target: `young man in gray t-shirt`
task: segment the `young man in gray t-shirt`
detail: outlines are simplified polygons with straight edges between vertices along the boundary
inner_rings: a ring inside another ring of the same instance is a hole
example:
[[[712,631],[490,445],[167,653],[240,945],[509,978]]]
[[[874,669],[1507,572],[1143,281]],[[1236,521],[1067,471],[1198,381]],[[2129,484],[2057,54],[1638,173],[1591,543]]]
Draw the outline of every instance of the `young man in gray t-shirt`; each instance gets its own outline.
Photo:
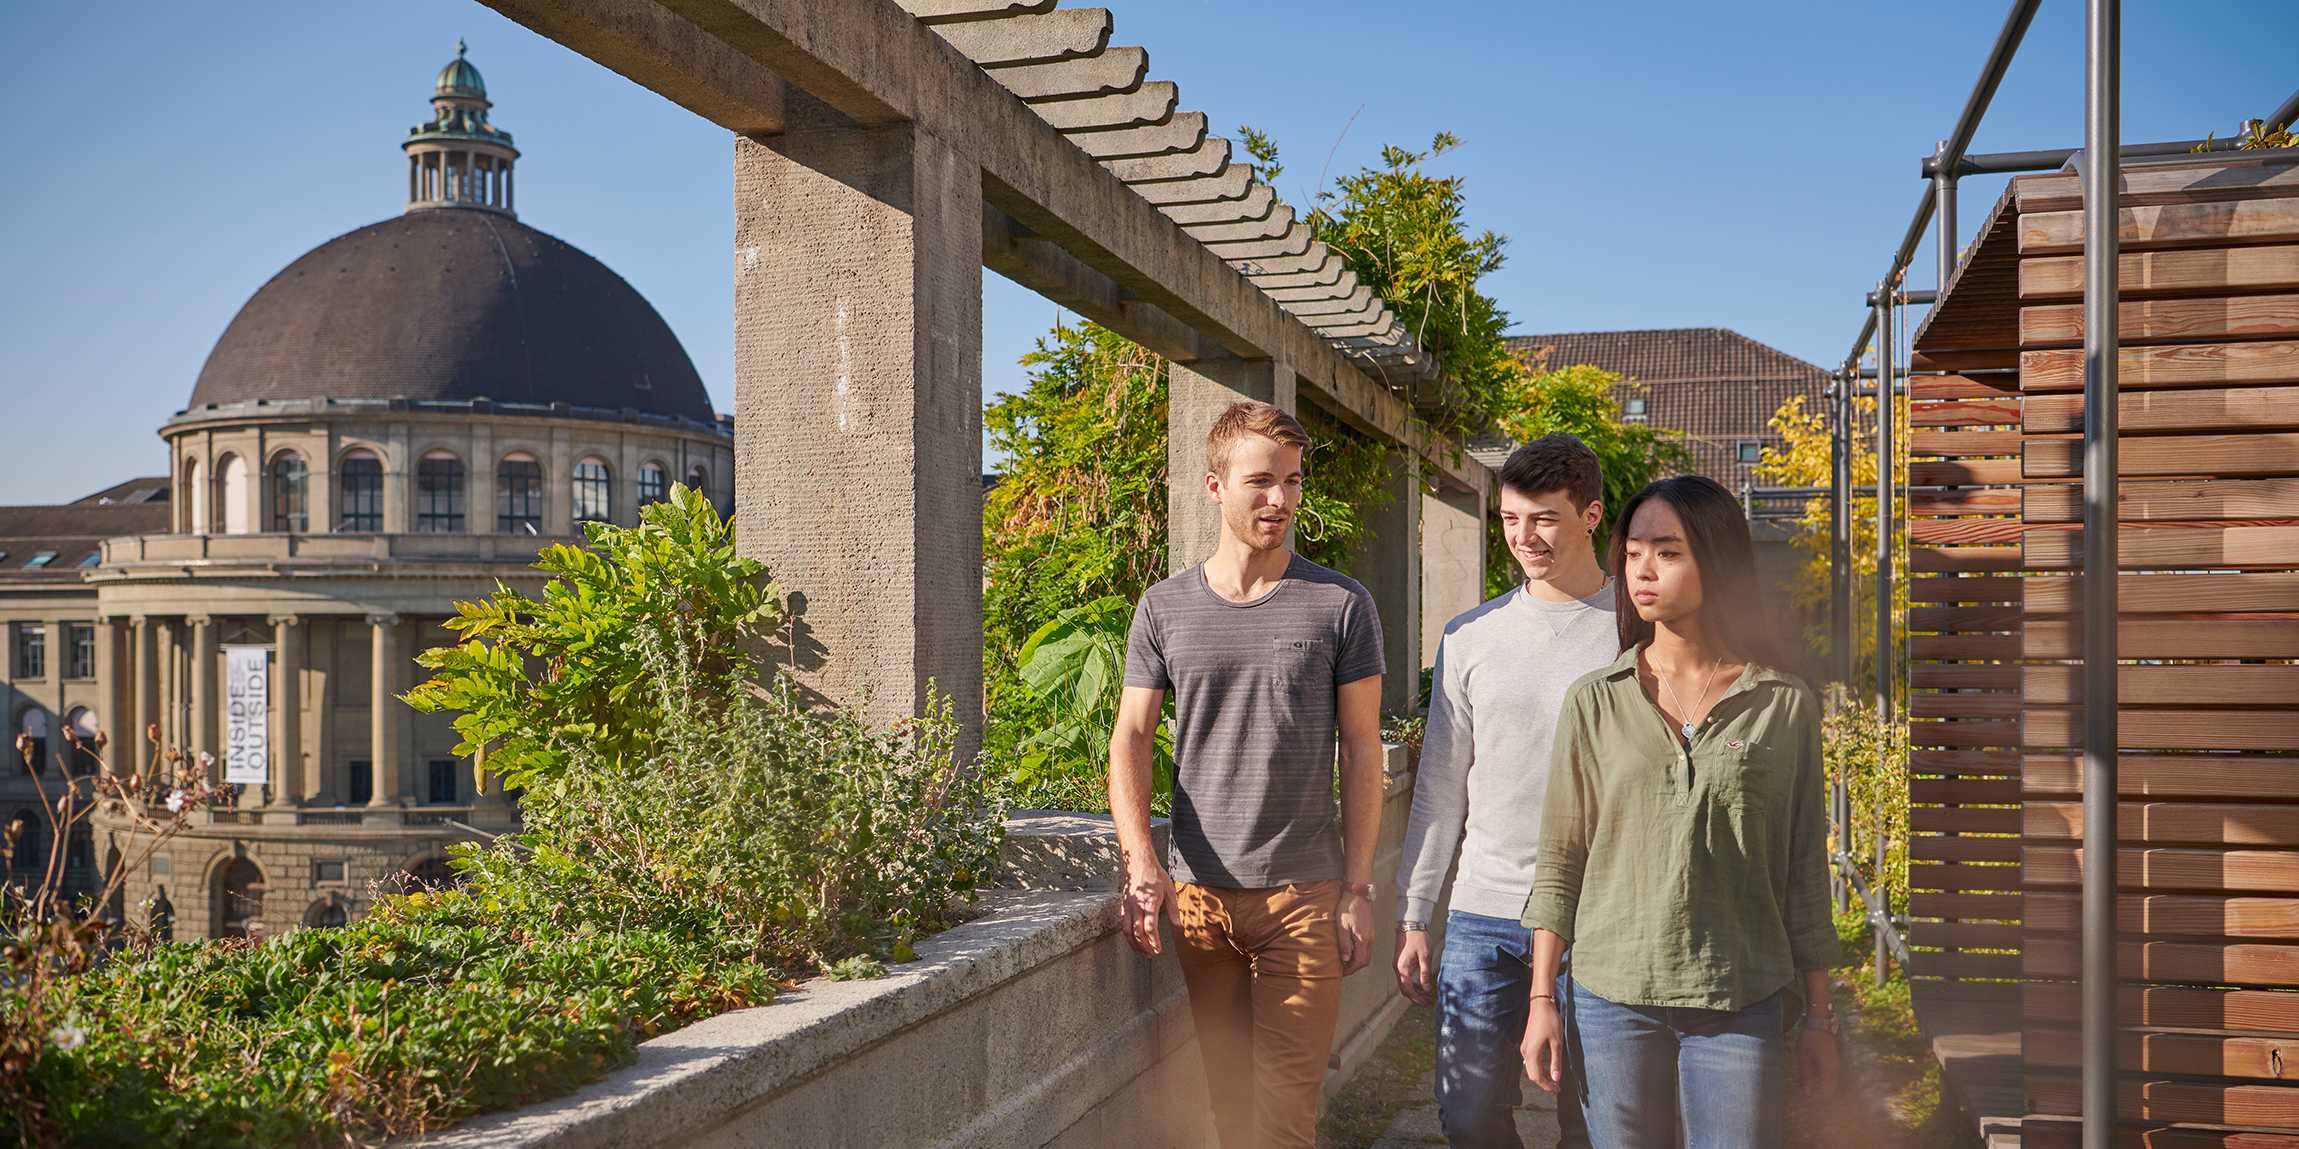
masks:
[[[1567,689],[1578,677],[1614,662],[1620,648],[1612,586],[1594,553],[1593,535],[1601,520],[1602,477],[1595,453],[1571,435],[1553,434],[1518,448],[1500,470],[1503,537],[1527,578],[1522,585],[1450,621],[1436,653],[1432,696],[1397,880],[1403,904],[1396,970],[1402,992],[1423,1005],[1431,999],[1429,925],[1458,851],[1443,951],[1435,976],[1439,1032],[1436,1083],[1441,1128],[1454,1147],[1522,1147],[1512,1117],[1524,1076],[1519,1050],[1533,994],[1565,997],[1560,989],[1532,986],[1529,964],[1531,936],[1518,921],[1530,892],[1556,725]],[[1559,1117],[1566,1145],[1585,1144],[1574,1093],[1560,1089]]]
[[[1251,402],[1231,405],[1208,434],[1206,492],[1221,510],[1222,533],[1214,555],[1149,588],[1138,604],[1129,641],[1125,685],[1111,745],[1110,802],[1127,872],[1122,905],[1126,937],[1143,954],[1161,954],[1160,915],[1173,920],[1217,1131],[1223,1148],[1314,1146],[1321,1091],[1339,1015],[1341,980],[1370,960],[1372,868],[1383,797],[1379,719],[1383,657],[1379,622],[1370,595],[1355,581],[1291,553],[1289,542],[1309,439],[1296,420],[1273,406]],[[1167,691],[1176,696],[1171,873],[1152,850],[1150,820],[1152,742]],[[1338,739],[1341,803],[1333,802]]]

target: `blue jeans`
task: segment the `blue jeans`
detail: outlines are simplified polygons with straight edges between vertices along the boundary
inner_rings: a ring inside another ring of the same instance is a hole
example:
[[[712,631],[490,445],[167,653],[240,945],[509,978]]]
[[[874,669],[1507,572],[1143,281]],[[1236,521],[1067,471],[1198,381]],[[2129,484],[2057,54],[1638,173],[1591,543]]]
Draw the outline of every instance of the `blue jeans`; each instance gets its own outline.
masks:
[[[1449,913],[1437,977],[1438,1035],[1436,1054],[1436,1091],[1442,1129],[1454,1149],[1521,1149],[1512,1110],[1519,1103],[1526,1078],[1520,1050],[1529,1011],[1531,931],[1513,920],[1454,911]],[[1560,1089],[1558,1111],[1566,1146],[1578,1145],[1581,1125],[1575,1087],[1578,1070],[1568,1056],[1567,1083]],[[1569,969],[1561,972],[1553,990],[1570,1026]]]
[[[1783,993],[1736,1011],[1617,1004],[1576,985],[1573,989],[1579,1050],[1586,1089],[1586,1122],[1594,1149],[1774,1149],[1782,1138],[1786,1051]],[[1684,1114],[1698,1114],[1698,1120],[1681,1120]]]

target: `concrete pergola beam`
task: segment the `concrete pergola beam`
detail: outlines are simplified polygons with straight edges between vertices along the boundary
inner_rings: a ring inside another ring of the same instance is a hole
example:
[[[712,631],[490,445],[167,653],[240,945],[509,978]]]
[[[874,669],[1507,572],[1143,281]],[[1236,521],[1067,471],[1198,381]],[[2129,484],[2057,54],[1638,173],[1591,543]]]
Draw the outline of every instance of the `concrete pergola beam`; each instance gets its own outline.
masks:
[[[1264,289],[1322,286],[1337,283],[1344,274],[1350,274],[1342,257],[1319,244],[1313,251],[1322,254],[1322,258],[1314,265],[1302,270],[1274,269],[1265,270],[1239,268],[1257,287]]]
[[[1036,69],[1071,69],[1125,60],[1139,49],[1112,48],[1092,60],[985,71],[893,0],[622,0],[623,5],[657,3],[789,83],[792,101],[802,92],[860,127],[908,123],[980,167],[982,197],[1039,237],[1239,358],[1284,362],[1321,405],[1359,429],[1405,445],[1463,484],[1475,485],[1484,468],[1427,433],[1407,406],[1325,341],[1349,330],[1318,332],[1287,315],[1251,281],[1157,212],[1157,204],[1203,203],[1243,198],[1251,187],[1252,165],[1233,163],[1218,175],[1130,187],[1107,171],[1002,84]],[[619,70],[652,89],[665,77],[589,28],[569,22],[549,27],[537,11],[545,0],[488,0],[497,10]],[[1077,96],[1109,95],[1143,86],[1139,75],[1113,91],[1107,83],[1079,90]],[[1257,267],[1252,274],[1323,267],[1322,253],[1313,264],[1295,268]],[[562,0],[578,6],[607,0]]]
[[[1110,10],[1097,8],[1067,8],[997,19],[938,24],[934,27],[943,38],[986,69],[1061,61],[1096,56],[1108,47],[1113,25]]]
[[[1277,288],[1264,287],[1265,294],[1282,303],[1343,298],[1358,288],[1358,281],[1354,272],[1345,270],[1330,284]]]
[[[984,205],[984,266],[1113,330],[1125,333],[1129,339],[1172,361],[1187,362],[1220,357],[1224,349],[1209,344],[1193,328],[1123,288],[1101,272],[1083,263],[1055,244],[1038,237],[994,207]]]
[[[1147,77],[1147,52],[1139,47],[1115,47],[1089,57],[1003,68],[987,74],[1026,102],[1061,101],[1117,95],[1137,90]]]
[[[1225,261],[1259,287],[1262,277],[1292,273],[1319,272],[1331,268],[1337,276],[1342,265],[1340,255],[1332,252],[1321,243],[1313,241],[1305,250],[1291,255],[1273,255],[1251,256],[1234,253],[1223,255]]]
[[[612,0],[507,0],[494,6],[510,18],[559,43],[584,45],[579,51],[626,77],[646,76],[645,86],[709,121],[742,135],[778,132],[784,125],[786,85],[783,77],[682,16],[656,3],[631,4]]]
[[[1228,261],[1278,259],[1307,254],[1315,240],[1313,233],[1306,223],[1296,221],[1281,238],[1229,243],[1207,243],[1206,248],[1223,259]]]
[[[896,0],[901,6],[926,24],[933,25],[954,22],[1003,19],[1026,14],[1052,12],[1058,0]]]
[[[1268,218],[1280,205],[1273,192],[1267,185],[1256,182],[1250,185],[1245,195],[1237,199],[1210,203],[1173,205],[1160,208],[1161,213],[1185,229],[1193,225],[1249,221]]]
[[[1345,296],[1329,299],[1294,301],[1281,301],[1281,306],[1296,317],[1318,317],[1351,314],[1381,305],[1368,286],[1361,285]]]
[[[1102,165],[1121,180],[1129,184],[1183,181],[1220,176],[1230,166],[1231,144],[1227,139],[1215,137],[1205,139],[1188,151],[1165,155],[1107,161]]]
[[[1182,225],[1184,232],[1203,243],[1211,244],[1250,240],[1276,239],[1288,235],[1294,226],[1294,214],[1291,206],[1280,206],[1264,218],[1239,222],[1231,222]]]
[[[1033,110],[1049,124],[1077,142],[1077,133],[1121,130],[1165,124],[1175,115],[1178,104],[1178,87],[1170,81],[1146,81],[1135,91],[1094,98],[1062,101],[1032,105]]]
[[[1064,134],[1095,159],[1112,160],[1165,155],[1193,150],[1203,144],[1207,135],[1207,118],[1200,111],[1174,114],[1165,123],[1127,129],[1083,131]]]

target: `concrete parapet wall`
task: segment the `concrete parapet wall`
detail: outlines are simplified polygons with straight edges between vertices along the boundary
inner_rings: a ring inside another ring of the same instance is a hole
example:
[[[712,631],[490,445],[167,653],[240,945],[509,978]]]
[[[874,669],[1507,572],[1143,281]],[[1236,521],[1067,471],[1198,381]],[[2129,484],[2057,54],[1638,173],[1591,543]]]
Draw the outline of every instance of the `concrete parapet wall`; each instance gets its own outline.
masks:
[[[673,1146],[895,1149],[902,1147],[1121,1146],[1181,1149],[1211,1144],[1203,1077],[1179,966],[1170,954],[1151,961],[1133,952],[1116,929],[1116,848],[1105,817],[1029,811],[1010,823],[1009,885],[985,896],[980,917],[921,943],[918,959],[868,981],[810,980],[767,1006],[717,1016],[641,1045],[637,1062],[565,1099],[469,1122],[423,1145],[577,1149]],[[1373,964],[1347,982],[1331,1088],[1362,1062],[1401,1012],[1389,969],[1394,945],[1391,883],[1411,794],[1403,749],[1390,748],[1390,785],[1376,876],[1382,889]]]

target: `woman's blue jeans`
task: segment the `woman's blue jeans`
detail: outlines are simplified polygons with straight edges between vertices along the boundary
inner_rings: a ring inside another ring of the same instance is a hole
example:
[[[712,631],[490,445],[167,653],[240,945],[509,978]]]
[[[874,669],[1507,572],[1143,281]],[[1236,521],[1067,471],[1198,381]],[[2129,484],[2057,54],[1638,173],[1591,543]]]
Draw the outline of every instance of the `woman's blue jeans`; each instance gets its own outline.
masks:
[[[1438,1028],[1436,1090],[1442,1129],[1454,1149],[1522,1149],[1512,1113],[1527,1085],[1520,1050],[1529,1012],[1532,978],[1530,966],[1531,931],[1514,920],[1455,911],[1449,913],[1437,977]],[[1575,1092],[1578,1068],[1568,1059],[1566,1086],[1559,1093],[1558,1114],[1566,1148],[1581,1145]],[[1560,973],[1554,990],[1561,1007],[1568,1009],[1569,970]]]
[[[1610,1002],[1575,983],[1573,993],[1587,1125],[1593,1149],[1776,1149],[1782,1138],[1786,1052],[1783,993],[1736,1011],[1627,1005]]]

